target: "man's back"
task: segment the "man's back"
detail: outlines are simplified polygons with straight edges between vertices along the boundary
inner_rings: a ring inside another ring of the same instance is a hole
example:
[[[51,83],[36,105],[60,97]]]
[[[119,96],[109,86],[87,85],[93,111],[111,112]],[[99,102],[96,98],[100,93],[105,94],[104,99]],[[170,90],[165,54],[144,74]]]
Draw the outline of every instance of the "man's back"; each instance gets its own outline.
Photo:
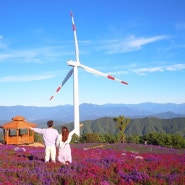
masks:
[[[51,127],[52,128],[39,129],[41,128],[32,128],[33,131],[34,129],[34,131],[39,133],[43,135],[43,138],[46,146],[55,146],[56,140],[58,135],[58,131],[55,129]]]

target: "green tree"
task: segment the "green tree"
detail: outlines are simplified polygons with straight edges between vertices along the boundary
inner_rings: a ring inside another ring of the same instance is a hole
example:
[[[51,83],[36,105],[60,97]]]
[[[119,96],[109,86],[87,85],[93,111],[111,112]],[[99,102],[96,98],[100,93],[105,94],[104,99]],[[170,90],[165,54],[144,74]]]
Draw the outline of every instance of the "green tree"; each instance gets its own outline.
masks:
[[[165,145],[168,146],[172,146],[172,138],[170,134],[166,134],[165,141]]]
[[[72,138],[71,143],[79,143],[80,141],[80,136],[76,135],[78,134],[73,134]]]
[[[100,139],[98,134],[94,133],[86,133],[82,136],[81,140],[82,142],[93,143],[100,142]]]
[[[128,118],[123,117],[125,116],[118,116],[120,117],[116,117],[112,119],[117,123],[117,126],[120,132],[118,135],[122,143],[124,142],[126,137],[125,132],[126,128],[130,122],[130,119]]]
[[[106,139],[105,139],[104,135],[100,134],[99,135],[99,141],[102,143],[106,143]]]
[[[184,137],[178,134],[172,134],[171,137],[172,143],[172,147],[175,148],[180,148],[178,149],[182,148],[185,148],[185,139],[183,138]]]
[[[140,136],[136,135],[131,135],[133,136],[126,137],[126,141],[129,143],[133,143],[138,144],[140,143]]]
[[[148,144],[158,145],[163,146],[167,146],[175,148],[185,148],[185,140],[182,135],[177,134],[173,134],[159,133],[149,133],[149,134],[142,136],[141,135],[141,140],[144,144],[144,141],[147,141]]]
[[[151,133],[144,135],[142,140],[145,141],[147,141],[148,144],[159,145],[159,144],[158,140],[159,142],[158,137],[158,133],[154,132],[155,133]]]
[[[116,135],[109,134],[105,134],[104,137],[106,142],[109,143],[114,143],[118,141],[118,139]]]
[[[34,132],[34,142],[44,143],[43,136],[41,134]]]

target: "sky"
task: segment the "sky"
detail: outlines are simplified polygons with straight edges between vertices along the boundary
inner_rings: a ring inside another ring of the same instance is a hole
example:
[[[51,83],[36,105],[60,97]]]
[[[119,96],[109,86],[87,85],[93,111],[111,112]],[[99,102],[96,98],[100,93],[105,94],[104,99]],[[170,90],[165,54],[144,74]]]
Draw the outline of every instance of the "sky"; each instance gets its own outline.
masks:
[[[68,60],[75,60],[75,51],[74,38],[70,13],[72,11],[75,22],[80,56],[80,63],[87,66],[113,76],[129,83],[127,85],[99,76],[89,73],[78,67],[79,85],[79,104],[86,103],[98,104],[99,105],[110,103],[117,104],[135,104],[148,102],[159,103],[173,103],[178,104],[185,103],[185,1],[183,0],[131,0],[127,1],[119,0],[95,0],[91,1],[79,0],[5,0],[1,1],[0,24],[0,106],[13,106],[17,105],[30,106],[49,107],[61,105],[73,105],[73,76],[69,79],[61,90],[54,97],[51,101],[49,100],[72,67],[67,65]]]

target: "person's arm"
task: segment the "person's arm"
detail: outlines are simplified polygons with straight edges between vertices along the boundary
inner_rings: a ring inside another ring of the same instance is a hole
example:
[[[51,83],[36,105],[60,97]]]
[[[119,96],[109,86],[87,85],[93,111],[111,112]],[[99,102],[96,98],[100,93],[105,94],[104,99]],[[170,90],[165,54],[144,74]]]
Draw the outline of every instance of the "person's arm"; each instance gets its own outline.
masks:
[[[75,128],[68,134],[71,135],[72,138],[72,135],[76,133],[76,129]],[[84,124],[80,124],[80,127],[84,126],[82,125]]]
[[[28,127],[35,132],[42,134],[43,134],[44,130],[45,129],[36,128]]]
[[[77,133],[76,132],[76,129],[74,128],[69,134],[67,141],[64,143],[70,143],[72,139],[73,134]],[[80,127],[84,126],[82,125],[84,124],[80,124]]]
[[[61,135],[58,135],[56,142],[56,146],[59,147],[61,138]]]
[[[69,134],[69,136],[71,136],[76,133],[76,130],[74,128]]]

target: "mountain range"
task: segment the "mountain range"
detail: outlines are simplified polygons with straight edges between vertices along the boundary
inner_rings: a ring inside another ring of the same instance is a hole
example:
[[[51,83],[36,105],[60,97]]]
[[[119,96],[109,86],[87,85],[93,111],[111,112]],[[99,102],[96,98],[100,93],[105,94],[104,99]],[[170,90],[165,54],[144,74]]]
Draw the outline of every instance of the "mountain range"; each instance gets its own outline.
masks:
[[[131,119],[125,131],[126,136],[140,136],[145,135],[151,133],[158,133],[173,134],[177,134],[181,135],[185,138],[185,118],[178,118],[162,119],[154,117],[146,117],[144,118],[139,118]],[[100,118],[95,120],[91,120],[83,121],[83,127],[80,128],[81,135],[85,134],[86,133],[94,133],[103,135],[106,134],[117,135],[120,131],[118,127],[117,128],[117,123],[115,122],[113,118],[107,117],[103,117],[105,118]],[[69,123],[65,125],[72,130],[73,128],[73,123]],[[60,133],[61,127],[61,126],[57,127]]]
[[[163,119],[175,118],[180,117],[185,117],[185,103],[181,104],[167,103],[163,104],[155,103],[142,103],[138,104],[106,104],[102,105],[90,104],[80,104],[80,121],[88,120],[92,120],[104,117],[115,117],[123,115],[132,119],[137,118],[151,117],[155,117]],[[73,122],[73,105],[64,105],[51,107],[47,107],[27,106],[15,105],[17,106],[0,106],[0,123],[4,123],[6,121],[11,121],[12,118],[19,115],[24,117],[28,121],[32,121],[38,122],[42,120],[46,120],[50,119],[66,123]]]

